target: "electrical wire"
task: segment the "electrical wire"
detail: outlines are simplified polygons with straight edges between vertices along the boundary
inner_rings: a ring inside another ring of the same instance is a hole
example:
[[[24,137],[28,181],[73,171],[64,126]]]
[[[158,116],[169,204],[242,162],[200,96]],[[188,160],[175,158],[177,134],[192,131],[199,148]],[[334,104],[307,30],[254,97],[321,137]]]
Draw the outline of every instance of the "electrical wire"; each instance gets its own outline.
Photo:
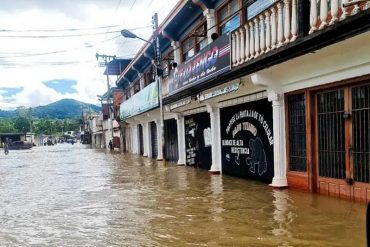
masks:
[[[112,31],[101,32],[91,33],[87,33],[73,34],[69,34],[49,35],[0,35],[0,38],[41,38],[39,39],[48,38],[59,38],[76,37],[91,36],[104,35],[114,33],[119,33],[122,31],[120,30],[116,30]],[[135,30],[147,28],[152,27],[150,26],[143,26],[145,27],[141,27],[129,29],[130,30]]]
[[[0,32],[71,32],[89,30],[93,30],[109,28],[119,27],[122,25],[112,25],[108,26],[93,27],[81,28],[75,28],[57,29],[26,29],[22,30],[14,29],[0,29]]]

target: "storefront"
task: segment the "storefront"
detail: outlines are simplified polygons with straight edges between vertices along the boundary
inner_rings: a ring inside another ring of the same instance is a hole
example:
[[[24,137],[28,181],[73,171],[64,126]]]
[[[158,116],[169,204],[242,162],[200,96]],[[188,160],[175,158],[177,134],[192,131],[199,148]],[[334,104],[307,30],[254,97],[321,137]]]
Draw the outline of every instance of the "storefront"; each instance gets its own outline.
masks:
[[[151,145],[151,158],[157,158],[158,154],[158,141],[157,128],[157,124],[153,121],[151,122],[150,123],[150,127]]]
[[[262,181],[267,183],[271,183],[274,173],[274,165],[273,144],[274,144],[272,128],[272,104],[266,99],[260,100],[223,108],[220,109],[221,135],[222,170],[222,172],[237,176],[250,178]]]
[[[164,128],[165,148],[165,156],[166,160],[172,163],[176,163],[177,162],[179,157],[178,148],[177,124],[175,119],[164,120]]]
[[[288,129],[287,137],[288,141],[288,182],[295,187],[306,188],[323,194],[361,201],[366,201],[370,199],[369,193],[370,187],[370,79],[354,79],[343,83],[321,86],[287,94],[286,99],[288,111],[287,117]]]
[[[211,166],[212,162],[211,157],[211,137],[210,120],[210,116],[208,112],[198,113],[199,114],[190,115],[185,117],[185,136],[186,158],[186,165],[190,166],[199,167],[203,169],[209,170]]]

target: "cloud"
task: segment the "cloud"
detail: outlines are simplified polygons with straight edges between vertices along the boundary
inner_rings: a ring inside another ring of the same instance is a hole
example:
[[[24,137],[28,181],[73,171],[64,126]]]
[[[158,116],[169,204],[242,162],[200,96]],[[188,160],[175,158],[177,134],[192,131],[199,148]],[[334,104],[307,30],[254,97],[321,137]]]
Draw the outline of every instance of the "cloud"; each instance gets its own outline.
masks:
[[[20,92],[23,91],[24,87],[18,87],[10,88],[4,87],[0,87],[0,93],[4,98],[8,98],[11,97]]]
[[[77,89],[76,91],[75,86],[77,83],[77,81],[75,80],[63,79],[52,79],[54,80],[45,81],[42,83],[46,86],[53,89],[57,92],[62,94],[71,93],[77,93]]]
[[[63,98],[71,98],[89,103],[98,104],[97,94],[102,95],[106,90],[106,78],[103,74],[104,68],[99,67],[95,56],[95,52],[127,58],[133,57],[143,44],[142,42],[134,39],[126,39],[119,35],[119,29],[135,29],[136,34],[144,38],[149,38],[152,28],[135,28],[148,26],[151,22],[151,17],[157,10],[161,21],[178,0],[165,1],[159,0],[148,1],[86,0],[73,1],[69,0],[55,0],[51,1],[39,0],[0,0],[1,4],[0,13],[0,23],[3,23],[1,29],[15,30],[42,29],[88,28],[115,25],[120,25],[116,28],[90,29],[71,32],[0,32],[0,88],[23,88],[22,91],[14,92],[10,98],[0,94],[0,109],[13,108],[20,106],[28,107],[48,104]],[[5,35],[9,36],[26,35],[60,35],[60,37],[44,38],[31,38],[1,37]],[[103,33],[108,31],[117,31],[117,33],[83,36],[87,33]],[[64,37],[63,34],[81,34],[77,37]],[[114,85],[116,77],[111,75],[111,84]],[[41,53],[51,53],[44,55],[34,55]],[[58,82],[54,85],[51,81]],[[121,2],[120,6],[116,5]]]

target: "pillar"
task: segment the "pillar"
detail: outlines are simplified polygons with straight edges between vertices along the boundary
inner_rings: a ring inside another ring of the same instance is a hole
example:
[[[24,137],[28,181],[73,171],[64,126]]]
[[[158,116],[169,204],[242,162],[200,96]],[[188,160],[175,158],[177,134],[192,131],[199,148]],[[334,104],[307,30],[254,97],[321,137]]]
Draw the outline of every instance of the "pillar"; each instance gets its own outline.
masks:
[[[149,153],[149,133],[148,122],[144,122],[146,123],[142,123],[143,129],[143,139],[144,151],[143,156],[148,157]]]
[[[139,154],[139,143],[138,141],[139,137],[138,130],[138,126],[137,124],[133,124],[131,130],[132,128],[132,150],[134,154]]]
[[[158,151],[157,160],[163,160],[162,140],[161,136],[162,137],[161,122],[160,120],[156,120],[155,123],[156,123],[157,131]]]
[[[186,163],[185,156],[186,158],[185,141],[185,125],[184,116],[180,114],[178,114],[176,118],[177,123],[178,139],[178,155],[179,153],[178,165],[185,165]]]
[[[221,153],[221,146],[220,125],[220,108],[209,105],[207,105],[207,110],[210,114],[211,136],[211,140],[212,144],[211,148],[212,156],[212,163],[211,167],[209,171],[213,174],[221,174],[222,172],[222,166],[221,162],[222,158]]]
[[[284,97],[274,92],[270,92],[268,96],[268,100],[272,102],[273,112],[273,127],[274,149],[274,176],[272,182],[269,186],[281,188],[287,187],[286,166],[285,141],[285,132],[284,101]]]
[[[207,32],[208,44],[209,44],[213,41],[211,37],[211,36],[213,33],[217,33],[217,27],[215,11],[214,9],[208,9],[204,10],[203,14],[206,18],[207,23],[207,27],[208,31]]]

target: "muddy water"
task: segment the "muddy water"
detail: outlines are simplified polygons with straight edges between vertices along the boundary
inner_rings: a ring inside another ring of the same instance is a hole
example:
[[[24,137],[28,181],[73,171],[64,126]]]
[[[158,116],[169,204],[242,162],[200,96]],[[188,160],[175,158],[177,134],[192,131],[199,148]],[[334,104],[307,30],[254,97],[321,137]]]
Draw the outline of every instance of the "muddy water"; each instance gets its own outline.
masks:
[[[211,176],[205,171],[183,167],[162,167],[152,160],[131,155],[112,154],[88,148],[82,145],[61,144],[53,147],[40,147],[25,151],[11,151],[8,157],[0,152],[0,246],[321,246],[365,246],[365,205],[343,200],[289,190],[271,190],[265,184],[227,176]]]

